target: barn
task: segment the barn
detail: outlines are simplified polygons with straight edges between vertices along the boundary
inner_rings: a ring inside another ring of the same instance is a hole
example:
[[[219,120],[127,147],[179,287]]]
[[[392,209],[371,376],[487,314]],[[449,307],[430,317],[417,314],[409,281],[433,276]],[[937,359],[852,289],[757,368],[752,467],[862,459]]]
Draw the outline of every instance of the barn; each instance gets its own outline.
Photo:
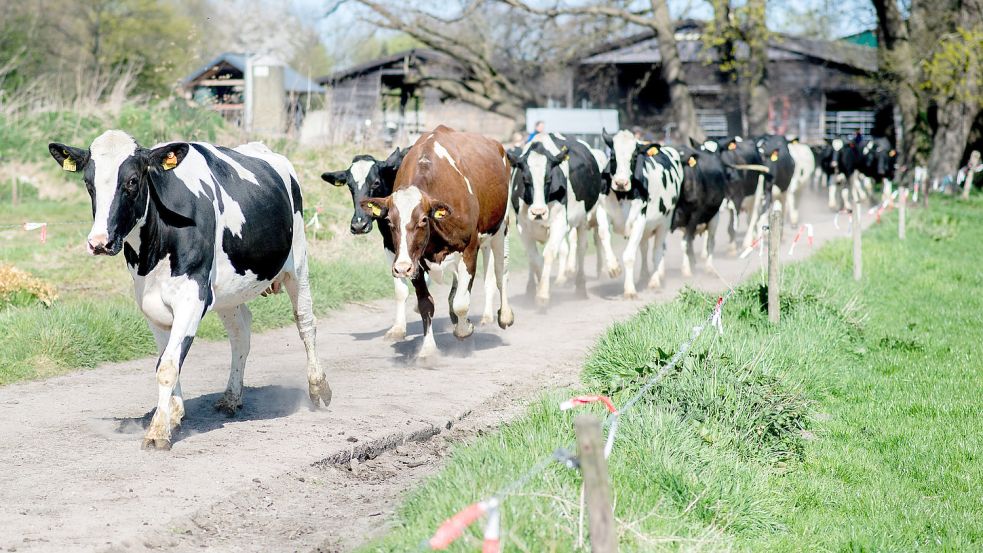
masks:
[[[420,86],[415,77],[424,66],[427,74],[446,76],[461,70],[452,59],[438,52],[427,49],[412,49],[356,65],[316,79],[318,83],[326,88],[326,120],[331,126],[323,131],[333,135],[325,141],[334,142],[344,140],[383,140],[387,145],[411,143],[421,131],[443,123],[452,124],[457,130],[477,132],[498,140],[505,140],[514,129],[515,121],[456,100],[443,98],[440,92]]]
[[[814,40],[774,33],[768,44],[769,133],[796,135],[812,142],[860,131],[865,135],[885,135],[893,126],[893,108],[872,79],[877,70],[877,50],[854,42]],[[660,136],[671,131],[674,125],[670,119],[668,86],[660,77],[659,66],[661,58],[654,32],[645,32],[605,46],[580,59],[575,70],[573,95],[580,107],[617,108],[627,125],[638,125]],[[727,99],[716,63],[719,59],[714,50],[703,45],[703,22],[689,20],[680,22],[676,28],[677,46],[701,125],[709,137],[746,134],[746,122],[739,102]],[[737,55],[746,54],[746,49],[739,46]]]
[[[258,58],[242,53],[226,52],[217,56],[185,77],[181,82],[181,87],[188,98],[220,113],[228,121],[238,126],[242,127],[246,117],[247,82],[251,80],[246,78],[247,67],[254,63]],[[306,112],[313,103],[316,107],[325,89],[288,66],[282,66],[282,83],[285,117],[283,118],[290,128],[298,128]],[[268,77],[270,71],[261,71],[263,66],[258,66],[253,72],[253,79]],[[268,98],[255,98],[260,103]],[[279,133],[289,129],[280,129]],[[256,91],[266,90],[261,87]],[[276,99],[279,103],[279,94]]]

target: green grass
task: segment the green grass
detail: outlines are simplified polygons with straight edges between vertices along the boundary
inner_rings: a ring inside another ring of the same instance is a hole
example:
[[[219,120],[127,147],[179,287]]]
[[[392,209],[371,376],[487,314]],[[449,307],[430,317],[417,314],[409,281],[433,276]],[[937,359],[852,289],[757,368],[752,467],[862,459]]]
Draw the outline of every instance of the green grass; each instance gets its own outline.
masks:
[[[784,268],[781,325],[770,325],[760,302],[760,275],[738,289],[725,306],[723,339],[705,334],[686,359],[623,420],[610,465],[621,551],[686,550],[795,551],[977,551],[983,547],[983,502],[978,486],[983,476],[983,446],[979,430],[983,360],[983,271],[979,267],[983,230],[977,223],[983,204],[978,197],[969,203],[934,199],[930,211],[910,210],[907,242],[897,242],[895,214],[864,235],[864,281],[851,280],[850,243],[842,239],[823,247],[808,261]],[[364,547],[364,551],[406,551],[427,539],[442,520],[472,501],[484,499],[557,447],[572,444],[572,414],[558,412],[556,405],[571,391],[550,391],[515,422],[455,448],[445,468],[407,496],[392,533]],[[711,310],[715,297],[689,290],[670,304],[649,306],[633,319],[613,325],[595,346],[584,366],[582,390],[611,393],[620,403],[674,351]],[[568,551],[576,549],[579,475],[554,464],[504,503],[503,528],[505,551]],[[480,528],[474,528],[451,551],[469,551],[478,548]]]

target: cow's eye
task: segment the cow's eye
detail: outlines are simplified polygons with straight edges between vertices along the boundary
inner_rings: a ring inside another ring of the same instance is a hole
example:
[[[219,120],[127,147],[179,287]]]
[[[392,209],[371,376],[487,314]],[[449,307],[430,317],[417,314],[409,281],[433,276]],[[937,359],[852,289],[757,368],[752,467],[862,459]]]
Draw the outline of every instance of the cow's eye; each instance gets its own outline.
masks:
[[[423,218],[417,223],[418,228],[425,228],[428,224],[428,220],[427,218]]]
[[[138,183],[138,178],[134,175],[129,178],[126,182],[125,186],[128,191],[132,191],[136,190]]]

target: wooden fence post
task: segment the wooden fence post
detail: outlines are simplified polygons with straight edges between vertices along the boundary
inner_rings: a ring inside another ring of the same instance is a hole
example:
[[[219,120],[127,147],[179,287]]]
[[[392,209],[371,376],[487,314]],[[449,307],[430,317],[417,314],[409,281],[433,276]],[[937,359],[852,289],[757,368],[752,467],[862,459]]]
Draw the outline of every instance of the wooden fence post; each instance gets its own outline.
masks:
[[[859,197],[859,185],[855,179],[852,185],[852,194],[853,198],[852,207],[852,224],[853,246],[853,275],[855,281],[860,281],[862,277],[862,255],[861,232],[861,208]]]
[[[604,449],[600,420],[596,416],[580,415],[574,421],[578,447],[578,456],[584,484],[588,513],[591,549],[592,553],[617,553],[617,537],[613,514],[610,487],[606,460],[603,453]]]
[[[906,240],[906,215],[907,193],[907,188],[903,187],[899,191],[900,199],[898,229],[898,236],[899,240]]]
[[[769,322],[778,323],[780,319],[780,266],[781,234],[783,222],[783,209],[780,202],[774,200],[769,215],[769,242],[768,265],[768,312]]]

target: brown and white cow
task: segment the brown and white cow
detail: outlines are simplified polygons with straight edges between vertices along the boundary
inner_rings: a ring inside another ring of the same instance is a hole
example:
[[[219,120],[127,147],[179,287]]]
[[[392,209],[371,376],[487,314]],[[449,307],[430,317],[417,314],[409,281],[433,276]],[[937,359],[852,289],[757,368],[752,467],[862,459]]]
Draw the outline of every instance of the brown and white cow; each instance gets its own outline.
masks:
[[[424,357],[437,352],[431,326],[435,307],[424,276],[428,273],[440,283],[448,271],[453,277],[449,300],[451,321],[455,324],[454,336],[463,339],[473,334],[473,326],[468,319],[471,287],[475,276],[479,250],[491,248],[494,260],[496,281],[501,298],[497,324],[504,330],[515,320],[507,298],[507,212],[510,168],[503,146],[478,134],[459,132],[444,126],[439,126],[431,132],[422,135],[406,154],[396,177],[392,194],[386,197],[362,199],[361,204],[366,213],[391,229],[396,256],[392,268],[392,276],[412,278],[424,327],[424,340],[419,356]]]

